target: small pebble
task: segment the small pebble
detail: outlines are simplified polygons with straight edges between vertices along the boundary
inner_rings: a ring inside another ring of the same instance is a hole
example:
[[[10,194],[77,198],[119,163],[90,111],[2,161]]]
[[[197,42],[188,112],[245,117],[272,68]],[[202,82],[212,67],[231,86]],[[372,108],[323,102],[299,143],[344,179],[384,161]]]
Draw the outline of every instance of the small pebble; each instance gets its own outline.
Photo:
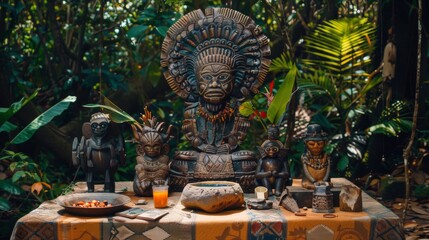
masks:
[[[137,205],[146,205],[148,202],[145,200],[138,200],[136,204]]]
[[[295,212],[294,214],[297,216],[306,216],[306,213],[302,212]]]
[[[307,207],[303,207],[303,210],[306,211],[309,209]]]

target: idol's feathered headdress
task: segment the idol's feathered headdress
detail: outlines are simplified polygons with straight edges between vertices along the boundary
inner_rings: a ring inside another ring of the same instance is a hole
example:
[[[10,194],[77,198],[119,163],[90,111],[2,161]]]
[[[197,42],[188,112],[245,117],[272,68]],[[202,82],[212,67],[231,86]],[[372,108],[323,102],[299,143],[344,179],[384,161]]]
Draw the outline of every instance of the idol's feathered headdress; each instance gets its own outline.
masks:
[[[161,66],[169,85],[175,93],[187,101],[194,102],[198,100],[197,80],[195,74],[196,64],[202,64],[219,63],[228,65],[232,67],[235,75],[234,90],[231,94],[236,98],[241,98],[257,93],[259,88],[263,83],[271,61],[267,58],[270,54],[269,39],[262,32],[261,27],[257,26],[253,20],[239,12],[226,8],[207,8],[204,13],[200,10],[193,11],[183,16],[169,29],[162,45],[161,60]]]

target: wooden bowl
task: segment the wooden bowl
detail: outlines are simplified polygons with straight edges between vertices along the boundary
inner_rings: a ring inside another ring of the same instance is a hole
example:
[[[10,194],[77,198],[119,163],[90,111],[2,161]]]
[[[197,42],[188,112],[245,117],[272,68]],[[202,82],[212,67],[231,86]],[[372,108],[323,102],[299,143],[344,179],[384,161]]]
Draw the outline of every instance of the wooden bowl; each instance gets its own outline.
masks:
[[[96,216],[111,215],[116,212],[124,209],[125,205],[131,201],[129,197],[124,195],[113,193],[74,193],[76,194],[71,194],[60,196],[54,201],[61,206],[64,207],[65,211],[72,214],[87,216]],[[80,201],[89,202],[93,200],[103,201],[106,200],[112,206],[106,207],[91,207],[87,208],[74,206],[72,205]]]

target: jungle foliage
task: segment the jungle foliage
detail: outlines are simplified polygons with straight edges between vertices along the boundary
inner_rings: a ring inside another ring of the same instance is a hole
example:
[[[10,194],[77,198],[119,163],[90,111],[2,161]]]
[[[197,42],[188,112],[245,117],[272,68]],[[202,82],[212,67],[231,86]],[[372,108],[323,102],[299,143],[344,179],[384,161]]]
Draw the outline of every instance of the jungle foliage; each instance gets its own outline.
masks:
[[[183,103],[169,88],[161,72],[159,60],[162,42],[169,27],[184,14],[195,9],[210,7],[229,7],[251,16],[271,40],[272,64],[266,83],[259,94],[244,104],[241,111],[255,121],[242,148],[255,149],[265,137],[264,127],[271,123],[282,125],[282,136],[287,148],[292,174],[296,178],[300,173],[299,157],[305,149],[299,136],[309,122],[318,122],[328,132],[331,140],[327,149],[334,160],[334,176],[342,176],[354,180],[369,173],[371,166],[384,165],[378,170],[388,171],[401,162],[402,150],[410,130],[415,76],[414,56],[416,51],[415,31],[408,26],[415,26],[416,5],[412,0],[358,1],[345,0],[243,1],[222,0],[112,1],[75,0],[53,1],[6,0],[0,3],[0,170],[0,217],[2,233],[8,234],[12,223],[4,224],[11,216],[15,219],[47,199],[52,199],[68,190],[75,178],[82,180],[82,174],[71,167],[71,145],[73,137],[80,137],[82,123],[88,120],[91,113],[102,109],[116,112],[116,122],[121,123],[127,143],[127,165],[118,170],[117,180],[132,180],[134,176],[135,154],[129,122],[135,120],[147,105],[159,119],[175,126],[175,139],[171,142],[172,148],[188,148],[180,133]],[[394,84],[394,104],[385,107],[381,86],[381,76],[371,74],[380,64],[387,28],[396,25],[396,42],[398,47],[397,80]],[[428,141],[429,116],[425,112],[429,103],[421,100],[418,130],[418,137],[423,143]],[[423,94],[429,94],[429,84],[427,40],[428,26],[423,26],[426,30],[424,37],[422,87]],[[386,151],[384,145],[396,144],[399,150]],[[429,11],[423,11],[427,21]],[[380,156],[387,157],[383,163]]]

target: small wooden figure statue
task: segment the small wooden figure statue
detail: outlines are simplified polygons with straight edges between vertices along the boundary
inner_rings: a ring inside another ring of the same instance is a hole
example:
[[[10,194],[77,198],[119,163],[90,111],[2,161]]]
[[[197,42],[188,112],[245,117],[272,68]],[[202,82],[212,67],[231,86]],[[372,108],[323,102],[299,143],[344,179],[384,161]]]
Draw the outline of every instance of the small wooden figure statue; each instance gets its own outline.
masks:
[[[115,184],[114,175],[117,170],[119,164],[123,164],[125,161],[124,140],[118,130],[117,135],[110,125],[110,118],[108,114],[99,112],[91,115],[90,122],[85,122],[82,127],[83,135],[80,142],[75,137],[72,148],[72,158],[74,166],[81,166],[85,173],[87,182],[88,192],[94,192],[94,174],[104,174],[104,192],[115,192]]]
[[[143,121],[143,125],[138,124],[132,125],[133,132],[135,140],[137,140],[138,144],[136,148],[137,153],[135,171],[136,169],[133,187],[135,194],[141,196],[152,196],[152,185],[168,185],[169,159],[167,155],[169,151],[168,141],[172,138],[170,136],[171,124],[165,133],[163,133],[164,122],[158,123],[156,117],[152,117],[151,113],[145,106],[145,113],[141,118]]]
[[[311,124],[307,126],[307,131],[304,135],[304,142],[306,147],[306,151],[301,157],[302,166],[303,170],[302,177],[302,187],[309,189],[315,189],[315,184],[329,182],[330,178],[329,179],[331,163],[329,156],[324,152],[324,148],[326,144],[327,140],[327,135],[322,129],[320,125],[316,124]]]
[[[273,188],[275,191],[274,195],[280,196],[289,178],[289,170],[287,161],[284,154],[285,150],[282,143],[278,140],[279,134],[279,130],[277,126],[271,125],[268,130],[268,140],[264,141],[260,147],[261,157],[258,162],[256,173],[256,177],[257,185],[262,185],[266,187],[270,196],[273,194]]]

